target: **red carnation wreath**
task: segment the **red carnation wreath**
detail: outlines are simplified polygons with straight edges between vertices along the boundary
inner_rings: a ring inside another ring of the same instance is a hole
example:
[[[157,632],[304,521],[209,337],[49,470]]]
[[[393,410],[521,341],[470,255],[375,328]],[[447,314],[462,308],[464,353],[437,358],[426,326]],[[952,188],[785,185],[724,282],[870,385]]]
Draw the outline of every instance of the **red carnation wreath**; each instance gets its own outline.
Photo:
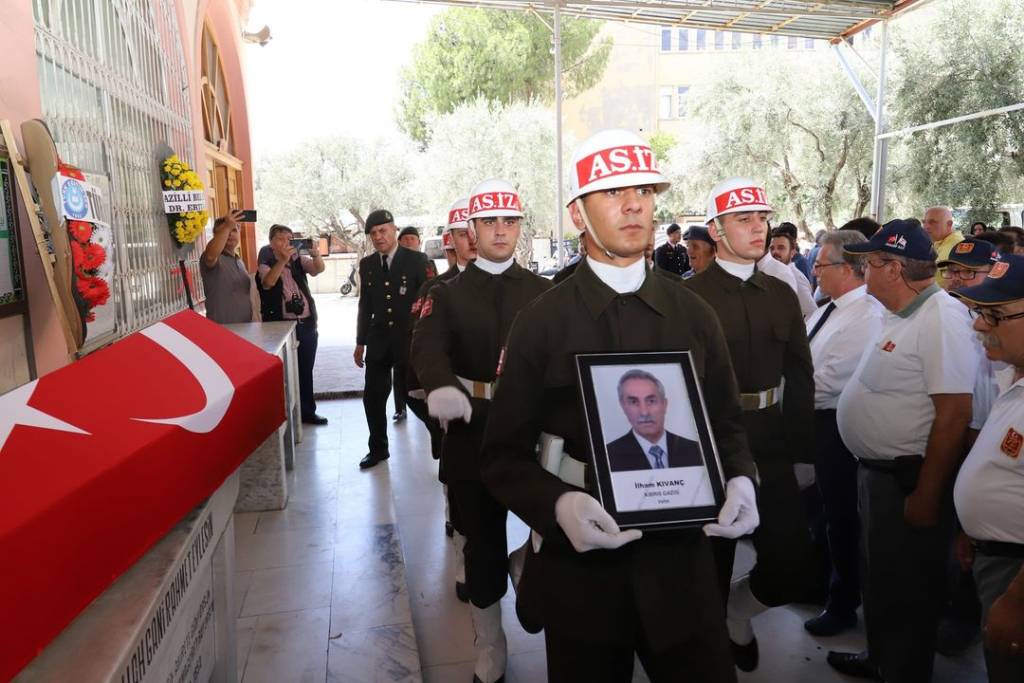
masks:
[[[86,305],[84,316],[86,322],[92,322],[96,319],[94,309],[106,304],[110,297],[110,288],[106,280],[98,272],[107,260],[107,252],[102,245],[91,241],[98,236],[95,224],[85,221],[68,219],[67,223],[73,267],[76,281],[75,286],[78,293]],[[67,164],[60,163],[60,171],[65,175],[85,182],[85,176],[80,170]]]
[[[68,220],[68,227],[69,233],[75,242],[82,244],[88,244],[93,234],[93,228],[92,224],[84,221],[72,220]]]

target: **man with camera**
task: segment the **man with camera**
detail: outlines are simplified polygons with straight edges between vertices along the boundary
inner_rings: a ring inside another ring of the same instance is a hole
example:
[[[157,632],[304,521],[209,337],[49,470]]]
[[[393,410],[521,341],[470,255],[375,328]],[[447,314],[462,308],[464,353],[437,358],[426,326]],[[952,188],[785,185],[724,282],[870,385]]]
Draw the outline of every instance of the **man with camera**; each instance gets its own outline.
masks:
[[[302,420],[304,424],[325,425],[328,419],[317,415],[313,391],[313,371],[318,341],[316,306],[307,282],[307,276],[316,276],[324,271],[325,265],[314,240],[293,240],[293,232],[289,227],[276,224],[271,227],[269,235],[270,244],[259,250],[256,278],[261,300],[261,314],[263,322],[278,321],[294,321],[296,325],[296,336],[298,343],[298,369]],[[300,256],[297,246],[309,253]]]

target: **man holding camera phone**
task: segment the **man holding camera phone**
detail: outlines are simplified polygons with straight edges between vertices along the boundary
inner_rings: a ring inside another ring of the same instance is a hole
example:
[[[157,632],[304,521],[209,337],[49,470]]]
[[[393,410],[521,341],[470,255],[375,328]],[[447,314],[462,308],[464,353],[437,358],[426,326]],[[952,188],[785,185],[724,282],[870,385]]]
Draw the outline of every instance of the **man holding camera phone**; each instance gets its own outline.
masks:
[[[293,240],[293,232],[288,226],[274,224],[269,231],[269,244],[259,251],[256,279],[261,299],[261,313],[263,321],[295,321],[298,346],[298,369],[302,420],[304,424],[325,425],[328,419],[316,414],[316,405],[313,394],[313,369],[318,341],[316,306],[307,282],[307,276],[316,276],[324,271],[325,265],[314,240],[305,241]],[[294,243],[298,243],[308,254],[300,255]]]

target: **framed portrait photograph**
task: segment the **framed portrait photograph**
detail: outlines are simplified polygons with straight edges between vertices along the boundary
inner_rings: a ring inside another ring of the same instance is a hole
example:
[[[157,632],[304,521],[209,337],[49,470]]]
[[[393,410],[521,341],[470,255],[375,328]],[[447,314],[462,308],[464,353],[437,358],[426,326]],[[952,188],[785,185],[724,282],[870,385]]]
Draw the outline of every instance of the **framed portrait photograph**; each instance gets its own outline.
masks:
[[[580,390],[586,416],[591,464],[601,504],[622,528],[661,529],[692,527],[715,521],[724,499],[724,477],[691,354],[684,352],[581,354],[575,356]]]

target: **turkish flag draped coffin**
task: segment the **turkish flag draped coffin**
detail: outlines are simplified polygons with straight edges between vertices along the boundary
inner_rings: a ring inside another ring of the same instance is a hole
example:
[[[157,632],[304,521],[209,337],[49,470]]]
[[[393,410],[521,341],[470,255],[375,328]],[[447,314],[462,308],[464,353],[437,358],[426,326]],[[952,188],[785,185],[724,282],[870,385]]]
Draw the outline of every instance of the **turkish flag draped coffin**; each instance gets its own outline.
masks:
[[[0,680],[8,680],[41,651],[73,619],[185,515],[208,496],[285,420],[281,361],[199,315],[186,310],[0,398],[0,592]]]

